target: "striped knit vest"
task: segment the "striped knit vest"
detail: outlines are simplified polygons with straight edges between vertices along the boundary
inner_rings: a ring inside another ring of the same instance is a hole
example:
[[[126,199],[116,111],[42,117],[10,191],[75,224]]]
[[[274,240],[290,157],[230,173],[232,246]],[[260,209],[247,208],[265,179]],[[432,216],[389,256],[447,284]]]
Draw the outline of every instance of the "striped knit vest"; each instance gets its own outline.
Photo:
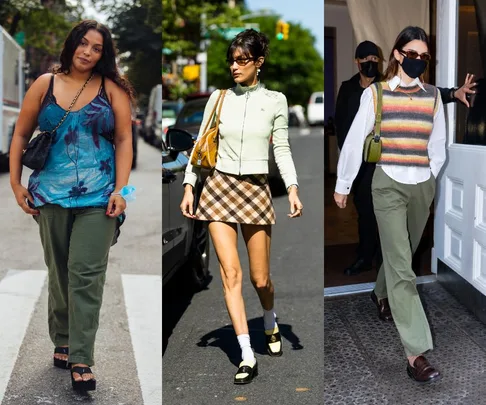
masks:
[[[417,85],[405,88],[399,87],[392,92],[386,82],[382,82],[383,90],[382,117],[381,128],[382,150],[379,165],[392,165],[422,167],[429,167],[429,160],[427,146],[433,127],[434,116],[437,109],[438,90],[433,86],[428,84],[423,84],[426,92]],[[376,114],[377,86],[373,83],[372,89]]]

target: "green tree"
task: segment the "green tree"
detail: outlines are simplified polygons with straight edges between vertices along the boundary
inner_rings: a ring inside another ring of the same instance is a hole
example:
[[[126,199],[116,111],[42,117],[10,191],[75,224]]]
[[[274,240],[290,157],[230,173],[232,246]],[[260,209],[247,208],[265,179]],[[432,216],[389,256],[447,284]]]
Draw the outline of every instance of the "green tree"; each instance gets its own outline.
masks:
[[[106,0],[102,2],[97,0],[91,0],[92,6],[99,12],[108,15],[107,24],[113,34],[119,54],[121,64],[127,68],[126,75],[135,87],[138,97],[138,104],[143,106],[147,102],[147,97],[154,86],[161,82],[161,55],[162,43],[160,22],[162,18],[162,5],[160,0]]]
[[[150,6],[146,0],[147,6],[141,5],[130,6],[127,4],[113,13],[109,19],[109,24],[114,36],[124,65],[128,66],[127,76],[134,86],[139,94],[143,94],[148,95],[153,87],[157,84],[161,82],[161,57],[162,39],[159,32],[154,31],[151,13],[157,14],[156,8]]]
[[[65,0],[50,1],[42,0],[12,0],[0,2],[0,25],[6,29],[12,36],[19,32],[25,32],[25,46],[30,46],[51,55],[59,54],[64,39],[71,28],[74,21],[80,20],[84,10],[81,4],[67,4]]]
[[[323,59],[314,46],[315,40],[310,31],[299,24],[290,23],[289,40],[276,40],[275,29],[278,18],[261,17],[253,19],[251,22],[260,24],[260,31],[268,35],[270,42],[270,52],[262,69],[261,76],[262,81],[268,89],[283,92],[287,97],[289,104],[297,104],[306,105],[310,94],[324,89],[324,81],[323,77],[324,65]],[[231,42],[219,36],[211,41],[208,51],[208,84],[218,88],[229,87],[234,84],[225,61],[227,48]]]
[[[205,26],[215,28],[225,24],[234,24],[238,22],[242,13],[244,1],[238,1],[236,7],[230,8],[225,0],[199,1],[201,0],[176,0],[162,0],[162,4],[164,12],[164,17],[162,20],[162,26],[163,46],[171,51],[175,54],[186,55],[191,55],[198,51],[202,33],[205,38],[212,36],[208,28],[207,34],[203,33],[201,17],[204,13],[206,15]]]

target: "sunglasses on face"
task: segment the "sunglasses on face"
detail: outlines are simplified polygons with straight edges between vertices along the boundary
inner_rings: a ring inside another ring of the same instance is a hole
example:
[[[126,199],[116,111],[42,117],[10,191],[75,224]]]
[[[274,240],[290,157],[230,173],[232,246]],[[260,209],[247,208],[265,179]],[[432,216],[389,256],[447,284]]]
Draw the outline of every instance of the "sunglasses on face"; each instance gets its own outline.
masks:
[[[432,58],[431,57],[429,53],[424,53],[420,54],[417,52],[413,50],[399,50],[399,53],[406,57],[410,59],[417,59],[419,56],[421,60],[428,61]]]
[[[237,58],[235,59],[231,58],[226,60],[228,66],[232,66],[234,62],[236,62],[238,66],[243,66],[247,65],[250,61],[254,61],[256,59],[252,58]]]

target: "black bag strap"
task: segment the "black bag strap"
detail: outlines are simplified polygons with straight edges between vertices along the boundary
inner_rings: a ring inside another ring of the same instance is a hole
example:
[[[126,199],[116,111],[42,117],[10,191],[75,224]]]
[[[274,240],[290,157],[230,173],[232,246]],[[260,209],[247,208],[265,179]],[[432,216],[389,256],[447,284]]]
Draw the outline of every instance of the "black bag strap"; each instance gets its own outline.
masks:
[[[60,127],[65,120],[68,115],[71,111],[78,98],[87,85],[91,80],[94,75],[93,72],[76,95],[68,109],[65,113],[64,115],[57,126],[51,131],[49,132],[54,133]]]

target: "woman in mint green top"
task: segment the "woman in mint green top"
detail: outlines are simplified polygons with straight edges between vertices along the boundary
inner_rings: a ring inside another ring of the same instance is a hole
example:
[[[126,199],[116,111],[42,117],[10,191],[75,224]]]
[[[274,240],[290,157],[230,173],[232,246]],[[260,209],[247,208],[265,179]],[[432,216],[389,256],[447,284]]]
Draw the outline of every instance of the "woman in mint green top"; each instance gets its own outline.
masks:
[[[263,308],[264,333],[267,345],[267,351],[270,356],[282,356],[282,342],[274,311],[274,287],[269,274],[270,259],[271,225],[275,223],[275,215],[267,179],[269,146],[271,137],[276,162],[289,194],[290,218],[302,216],[303,206],[299,199],[297,177],[288,140],[288,107],[285,95],[275,91],[268,90],[258,81],[258,74],[268,53],[268,38],[263,34],[251,29],[239,33],[231,43],[227,52],[227,61],[236,86],[226,91],[222,104],[219,128],[219,142],[216,168],[211,172],[205,181],[196,211],[193,212],[193,189],[200,176],[200,170],[188,164],[184,180],[185,192],[181,206],[182,214],[189,218],[208,221],[208,227],[219,261],[226,305],[235,330],[242,354],[242,361],[234,378],[234,384],[249,384],[257,373],[258,367],[250,342],[244,302],[242,295],[242,273],[237,248],[237,228],[239,223],[250,259],[250,276]],[[218,89],[210,97],[206,106],[199,136],[201,136],[210,114],[220,94]]]
[[[67,36],[60,58],[60,64],[34,82],[26,94],[12,140],[10,152],[10,181],[18,205],[28,214],[33,215],[38,223],[48,274],[48,317],[49,333],[54,346],[54,367],[71,368],[71,383],[74,390],[87,391],[96,389],[96,380],[90,367],[94,365],[93,353],[100,312],[109,252],[117,229],[117,218],[123,216],[127,204],[122,195],[128,182],[132,162],[131,101],[133,93],[130,83],[120,75],[116,62],[116,51],[109,29],[93,20],[85,20],[76,25]],[[53,139],[45,165],[31,174],[27,190],[21,183],[22,165],[22,153],[37,126],[43,131],[52,131],[59,123],[80,89],[80,94],[66,118],[52,135]]]

